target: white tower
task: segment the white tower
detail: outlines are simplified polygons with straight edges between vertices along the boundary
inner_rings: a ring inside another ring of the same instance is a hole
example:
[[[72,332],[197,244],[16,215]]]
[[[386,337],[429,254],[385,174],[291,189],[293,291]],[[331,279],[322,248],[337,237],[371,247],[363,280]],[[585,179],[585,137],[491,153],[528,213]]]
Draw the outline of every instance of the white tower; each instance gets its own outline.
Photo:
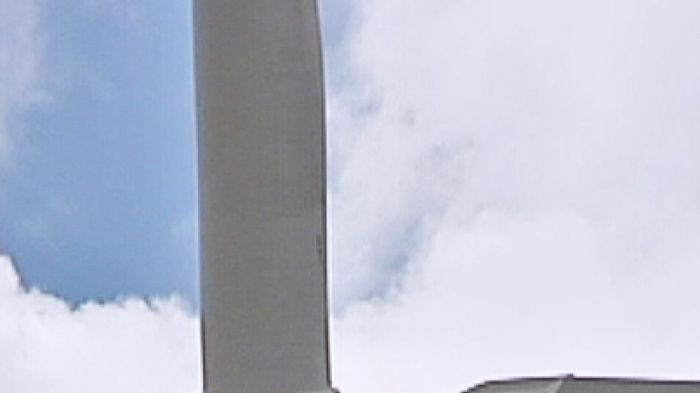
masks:
[[[325,147],[321,49],[316,0],[195,0],[194,13],[197,92],[202,270],[202,299],[205,387],[206,393],[298,393],[330,391],[327,325]]]

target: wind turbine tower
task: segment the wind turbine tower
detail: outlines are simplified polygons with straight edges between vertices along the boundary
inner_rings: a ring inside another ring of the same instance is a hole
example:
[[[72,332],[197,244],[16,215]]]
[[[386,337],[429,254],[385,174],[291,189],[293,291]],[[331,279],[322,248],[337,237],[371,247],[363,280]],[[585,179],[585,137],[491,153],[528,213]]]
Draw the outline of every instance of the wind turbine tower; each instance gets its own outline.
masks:
[[[291,393],[330,392],[326,255],[326,187],[325,136],[321,47],[316,0],[194,0],[194,10],[200,203],[200,235],[202,270],[202,301],[205,389],[206,393]]]

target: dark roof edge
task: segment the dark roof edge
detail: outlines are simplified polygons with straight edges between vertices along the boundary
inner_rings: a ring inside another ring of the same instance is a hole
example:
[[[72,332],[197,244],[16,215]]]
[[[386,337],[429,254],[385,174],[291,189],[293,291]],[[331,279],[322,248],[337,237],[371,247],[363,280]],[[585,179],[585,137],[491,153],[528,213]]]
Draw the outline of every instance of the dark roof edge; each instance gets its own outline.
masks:
[[[562,384],[568,381],[599,382],[614,382],[636,384],[634,383],[657,384],[686,385],[691,384],[700,384],[700,380],[674,379],[667,379],[644,377],[645,378],[609,376],[602,377],[576,376],[573,374],[565,374],[560,376],[540,377],[517,377],[495,380],[489,380],[478,384],[464,391],[464,393],[470,392],[474,392],[481,388],[492,385],[499,385],[523,383],[534,383],[538,382],[547,383],[554,383],[559,382]],[[561,386],[554,391],[559,391]]]
[[[639,377],[618,377],[614,376],[598,377],[590,377],[584,376],[580,377],[572,375],[571,380],[591,382],[608,382],[637,383],[660,384],[679,385],[700,384],[700,380],[678,379],[671,378]]]
[[[515,377],[502,379],[492,380],[488,380],[473,386],[463,392],[473,392],[479,389],[487,386],[496,385],[514,384],[521,383],[537,382],[548,383],[552,383],[565,380],[571,378],[575,378],[574,374],[565,374],[560,376],[542,377]]]

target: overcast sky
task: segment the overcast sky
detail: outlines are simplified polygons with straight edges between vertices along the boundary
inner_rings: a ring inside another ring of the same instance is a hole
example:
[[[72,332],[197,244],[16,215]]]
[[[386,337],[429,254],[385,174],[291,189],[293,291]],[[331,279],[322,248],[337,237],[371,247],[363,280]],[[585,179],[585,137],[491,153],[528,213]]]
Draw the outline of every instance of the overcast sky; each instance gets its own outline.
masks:
[[[552,0],[328,0],[322,3],[326,51],[332,204],[333,353],[335,384],[347,393],[455,393],[487,378],[564,374],[699,378],[700,218],[700,4],[692,0],[593,0],[564,2]],[[0,0],[0,247],[12,256],[20,277],[5,256],[0,262],[0,390],[21,393],[106,392],[194,392],[199,384],[194,195],[191,17],[189,1],[76,1],[69,4],[35,0]]]

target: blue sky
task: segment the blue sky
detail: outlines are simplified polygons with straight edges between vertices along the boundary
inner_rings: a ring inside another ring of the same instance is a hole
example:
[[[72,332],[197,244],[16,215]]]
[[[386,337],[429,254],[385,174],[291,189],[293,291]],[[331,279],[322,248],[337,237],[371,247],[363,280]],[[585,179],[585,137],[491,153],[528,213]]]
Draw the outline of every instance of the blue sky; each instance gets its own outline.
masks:
[[[3,202],[0,206],[0,239],[3,249],[14,257],[26,283],[77,302],[89,299],[108,299],[129,294],[151,296],[178,293],[195,303],[198,296],[196,248],[195,177],[191,7],[190,1],[160,1],[86,1],[75,4],[42,3],[43,36],[45,71],[43,82],[49,99],[33,105],[17,120],[26,131],[17,146],[16,165],[3,178]],[[347,17],[346,7],[336,0],[325,7],[326,44],[331,48],[341,40]]]
[[[30,107],[19,120],[26,131],[17,143],[16,165],[3,180],[4,203],[0,207],[0,236],[4,250],[13,255],[26,283],[78,302],[87,298],[106,299],[125,294],[164,294],[177,291],[193,301],[196,292],[194,158],[193,153],[194,127],[190,4],[185,1],[150,1],[146,2],[85,2],[78,4],[46,3],[43,9],[44,35],[45,89],[51,98]]]

